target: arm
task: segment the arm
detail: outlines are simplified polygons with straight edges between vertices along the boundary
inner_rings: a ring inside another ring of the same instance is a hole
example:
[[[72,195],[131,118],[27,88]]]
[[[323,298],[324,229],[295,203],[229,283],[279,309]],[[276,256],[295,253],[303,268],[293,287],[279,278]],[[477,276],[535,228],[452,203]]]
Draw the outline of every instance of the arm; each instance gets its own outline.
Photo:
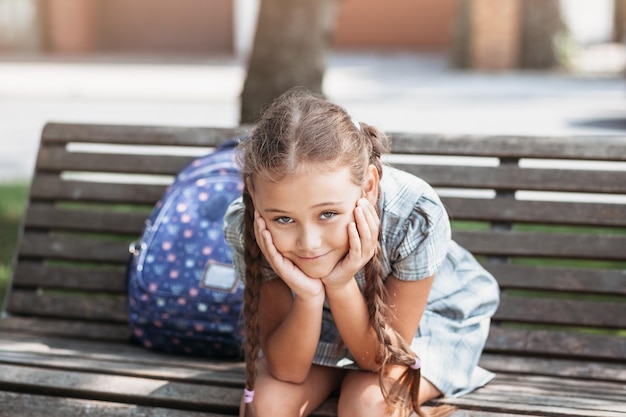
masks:
[[[330,307],[338,329],[346,346],[355,358],[361,368],[369,370],[375,370],[379,367],[376,362],[376,355],[380,348],[380,344],[372,327],[369,322],[366,300],[359,290],[356,280],[352,279],[345,286],[326,291]],[[385,285],[388,293],[389,315],[387,322],[401,335],[405,342],[410,343],[417,329],[426,306],[428,297],[434,276],[418,281],[402,281],[390,276],[386,281]]]
[[[323,306],[325,298],[324,288],[320,280],[307,277],[294,265],[280,254],[274,246],[271,234],[266,228],[265,222],[255,211],[255,232],[259,246],[278,278],[263,283],[259,295],[259,320],[261,345],[272,375],[279,380],[295,383],[302,383],[308,375],[320,336]]]
[[[296,383],[300,383],[305,379],[309,372],[319,339],[321,327],[324,293],[317,297],[306,298],[294,296],[288,286],[281,279],[274,279],[263,284],[261,288],[259,309],[260,331],[260,337],[263,351],[269,365],[272,375],[279,380]]]

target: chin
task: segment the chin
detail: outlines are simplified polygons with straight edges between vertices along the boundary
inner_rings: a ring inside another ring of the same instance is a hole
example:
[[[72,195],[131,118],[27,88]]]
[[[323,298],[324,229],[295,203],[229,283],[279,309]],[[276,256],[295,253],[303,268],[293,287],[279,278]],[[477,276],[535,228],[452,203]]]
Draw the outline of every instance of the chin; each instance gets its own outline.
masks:
[[[297,265],[303,272],[303,273],[312,278],[317,279],[322,279],[326,277],[331,273],[335,266],[331,267],[313,267],[305,265]]]

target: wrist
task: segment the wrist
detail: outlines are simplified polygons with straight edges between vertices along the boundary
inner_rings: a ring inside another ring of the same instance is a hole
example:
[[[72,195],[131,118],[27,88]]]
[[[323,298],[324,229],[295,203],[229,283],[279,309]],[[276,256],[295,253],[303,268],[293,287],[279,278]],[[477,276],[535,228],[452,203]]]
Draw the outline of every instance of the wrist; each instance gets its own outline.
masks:
[[[358,285],[354,276],[347,280],[343,280],[340,282],[324,282],[324,285],[326,294],[329,298],[332,297],[344,295],[345,293],[353,291],[358,289]]]
[[[295,295],[294,301],[301,304],[305,306],[309,306],[314,307],[319,306],[323,306],[326,296],[323,286],[322,289],[319,293],[313,295],[309,294],[305,296],[300,295],[296,294]]]

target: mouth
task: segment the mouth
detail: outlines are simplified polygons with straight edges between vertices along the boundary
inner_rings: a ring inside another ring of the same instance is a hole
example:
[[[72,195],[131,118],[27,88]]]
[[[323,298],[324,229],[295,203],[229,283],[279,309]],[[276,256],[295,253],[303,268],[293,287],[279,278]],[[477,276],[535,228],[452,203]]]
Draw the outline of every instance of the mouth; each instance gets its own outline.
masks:
[[[310,256],[298,256],[298,259],[305,262],[313,262],[321,259],[327,255],[327,253],[322,254]]]

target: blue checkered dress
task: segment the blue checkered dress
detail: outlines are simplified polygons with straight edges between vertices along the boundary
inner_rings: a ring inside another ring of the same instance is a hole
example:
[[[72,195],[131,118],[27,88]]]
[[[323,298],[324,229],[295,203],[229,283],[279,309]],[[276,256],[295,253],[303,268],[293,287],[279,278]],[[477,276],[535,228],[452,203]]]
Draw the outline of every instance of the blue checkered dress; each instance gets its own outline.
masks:
[[[493,378],[493,374],[477,366],[487,336],[491,317],[499,304],[499,290],[495,279],[483,269],[471,254],[452,240],[447,212],[432,187],[419,178],[386,165],[381,181],[381,221],[383,257],[382,262],[384,277],[393,276],[401,280],[418,280],[435,275],[427,305],[411,347],[422,360],[422,375],[447,396],[458,396],[469,392],[487,383]],[[316,364],[354,369],[358,367],[345,347],[338,349],[339,334],[327,304],[323,314],[322,332],[314,360]],[[237,274],[244,275],[242,223],[244,207],[240,199],[232,204],[226,214],[224,223],[226,238],[233,251],[233,257]],[[362,289],[364,280],[362,271],[355,276]],[[268,280],[276,277],[270,269],[266,272]],[[422,213],[426,214],[430,221],[426,222]]]

